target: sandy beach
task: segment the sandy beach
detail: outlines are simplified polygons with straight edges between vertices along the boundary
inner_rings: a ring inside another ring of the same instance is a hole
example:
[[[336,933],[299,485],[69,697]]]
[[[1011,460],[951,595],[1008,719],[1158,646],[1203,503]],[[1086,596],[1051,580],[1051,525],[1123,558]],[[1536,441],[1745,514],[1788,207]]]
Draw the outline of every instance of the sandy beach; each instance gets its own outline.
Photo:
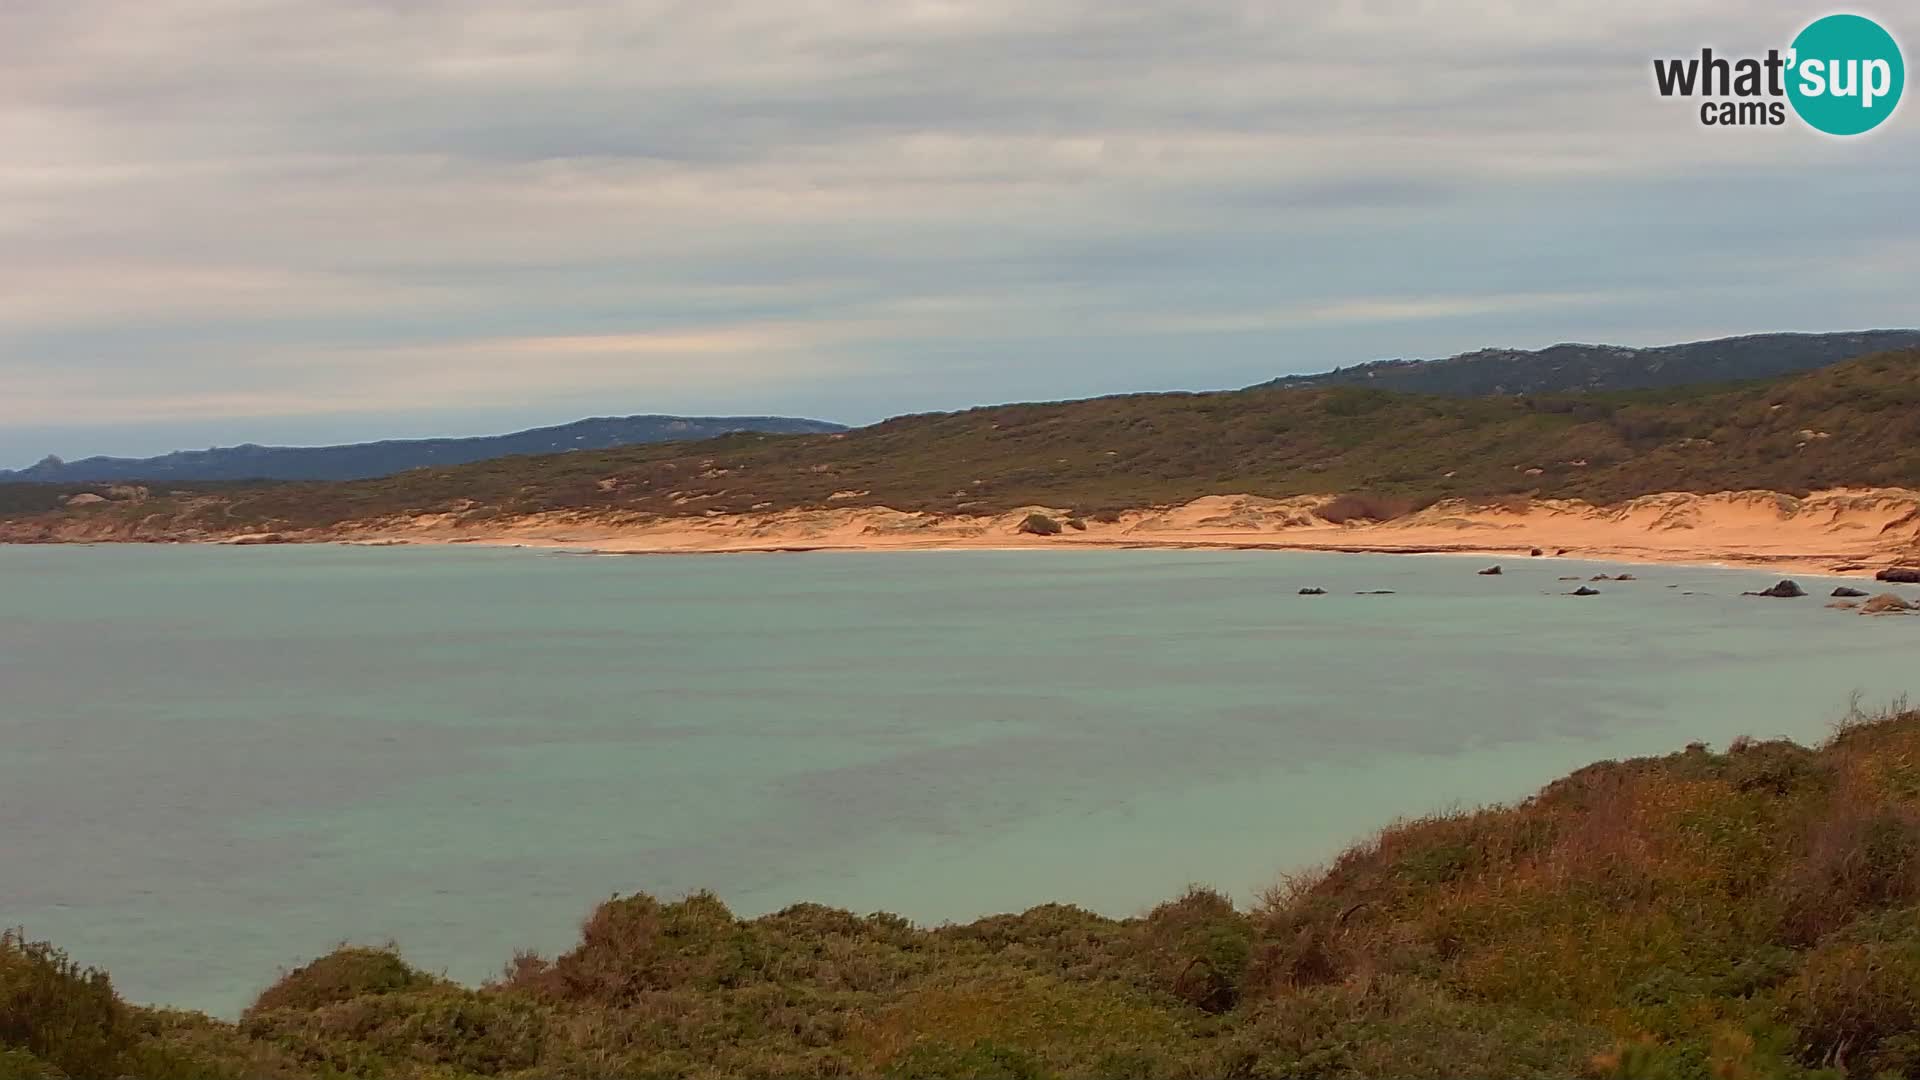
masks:
[[[1573,500],[1542,500],[1498,506],[1446,501],[1394,520],[1333,523],[1318,514],[1330,495],[1274,499],[1248,495],[1212,495],[1183,505],[1125,512],[1110,520],[1077,520],[1062,508],[1035,506],[983,517],[904,512],[884,507],[851,507],[762,514],[664,517],[556,512],[479,525],[446,514],[366,522],[323,536],[287,536],[288,540],[330,540],[354,543],[478,543],[630,554],[968,549],[1189,548],[1304,550],[1392,553],[1481,553],[1506,557],[1557,556],[1630,562],[1741,565],[1791,572],[1870,575],[1882,567],[1920,562],[1920,493],[1903,489],[1836,489],[1798,498],[1768,491],[1653,495],[1606,507]],[[1059,535],[1041,536],[1022,532],[1022,522],[1037,512],[1063,524]]]

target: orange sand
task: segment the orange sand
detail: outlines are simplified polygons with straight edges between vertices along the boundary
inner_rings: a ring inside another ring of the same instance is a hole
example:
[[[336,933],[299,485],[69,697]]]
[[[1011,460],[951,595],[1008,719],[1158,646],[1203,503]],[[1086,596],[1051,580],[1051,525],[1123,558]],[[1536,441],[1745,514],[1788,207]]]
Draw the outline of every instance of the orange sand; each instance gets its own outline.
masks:
[[[1536,547],[1548,555],[1635,562],[1738,564],[1804,572],[1868,573],[1887,565],[1920,563],[1920,492],[1901,489],[1839,489],[1797,498],[1766,491],[1650,495],[1612,506],[1595,506],[1575,500],[1537,500],[1517,510],[1446,501],[1407,517],[1385,522],[1330,523],[1314,514],[1327,495],[1274,499],[1243,495],[1208,496],[1181,506],[1140,510],[1046,538],[1021,533],[1017,526],[1033,511],[1066,522],[1069,515],[1061,508],[1035,507],[984,517],[902,512],[883,507],[846,507],[761,514],[678,517],[573,513],[536,514],[506,524],[469,525],[448,514],[367,522],[320,538],[358,542],[470,542],[632,553],[918,550],[960,548],[1124,548],[1141,547],[1481,553],[1523,557]]]

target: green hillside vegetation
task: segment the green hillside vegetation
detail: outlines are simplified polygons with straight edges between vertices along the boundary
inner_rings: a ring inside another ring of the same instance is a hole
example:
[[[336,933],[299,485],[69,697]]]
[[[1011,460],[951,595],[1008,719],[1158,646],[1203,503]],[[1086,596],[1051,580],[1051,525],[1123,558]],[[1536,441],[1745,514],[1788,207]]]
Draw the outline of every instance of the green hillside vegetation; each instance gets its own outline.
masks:
[[[1620,390],[1775,377],[1818,368],[1871,353],[1920,346],[1920,331],[1908,329],[1814,334],[1790,333],[1759,334],[1647,348],[1565,343],[1538,350],[1488,349],[1432,360],[1383,360],[1323,373],[1282,377],[1266,385],[1299,387],[1306,386],[1360,385],[1405,392],[1470,395]]]
[[[1113,920],[1060,904],[938,929],[806,904],[744,920],[706,893],[667,903],[642,895],[615,898],[592,912],[575,947],[556,958],[517,955],[493,984],[469,989],[410,967],[393,948],[344,947],[278,979],[235,1024],[121,1003],[107,979],[42,944],[0,940],[0,1078],[286,1078],[891,1077],[1528,1077],[1756,1078],[1920,1076],[1920,711],[1851,719],[1821,748],[1741,739],[1720,753],[1698,745],[1665,757],[1590,765],[1518,805],[1403,822],[1243,910],[1198,887],[1135,919]]]
[[[289,484],[72,511],[145,523],[135,532],[158,537],[190,528],[219,532],[295,530],[402,513],[457,512],[472,520],[548,510],[613,510],[674,516],[865,504],[946,513],[988,513],[1041,504],[1087,516],[1229,492],[1273,496],[1338,492],[1393,496],[1409,506],[1448,496],[1566,496],[1606,502],[1667,490],[1704,492],[1762,488],[1798,493],[1831,486],[1920,486],[1920,350],[1910,348],[1771,382],[1593,394],[1474,398],[1423,396],[1347,387],[1128,396],[903,417],[845,434],[806,436],[735,435],[714,440],[494,461],[337,484]]]

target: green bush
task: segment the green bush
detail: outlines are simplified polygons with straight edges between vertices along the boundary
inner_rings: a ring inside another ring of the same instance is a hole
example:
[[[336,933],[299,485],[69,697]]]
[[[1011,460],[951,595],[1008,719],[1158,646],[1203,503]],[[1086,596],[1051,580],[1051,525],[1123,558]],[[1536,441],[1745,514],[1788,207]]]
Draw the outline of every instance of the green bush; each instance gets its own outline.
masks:
[[[250,1012],[260,1012],[279,1009],[312,1009],[364,996],[392,993],[432,984],[432,979],[408,966],[391,946],[380,948],[344,946],[285,975],[259,995]]]
[[[1803,1062],[1813,1067],[1848,1062],[1861,1066],[1860,1075],[1920,1075],[1920,977],[1920,909],[1907,908],[1885,915],[1819,946],[1807,955],[1800,973],[1784,986],[1781,996],[1781,1019],[1798,1029]]]
[[[1253,949],[1253,929],[1249,920],[1235,910],[1230,900],[1216,891],[1194,886],[1177,899],[1158,905],[1146,917],[1146,937],[1156,957],[1155,967],[1158,984],[1174,996],[1203,1011],[1216,1014],[1229,1012],[1239,1001]]]
[[[46,943],[25,941],[16,931],[0,932],[0,1048],[13,1051],[4,1067],[32,1077],[34,1069],[52,1068],[75,1078],[113,1077],[133,1042],[134,1032],[105,972],[77,965],[63,952]]]

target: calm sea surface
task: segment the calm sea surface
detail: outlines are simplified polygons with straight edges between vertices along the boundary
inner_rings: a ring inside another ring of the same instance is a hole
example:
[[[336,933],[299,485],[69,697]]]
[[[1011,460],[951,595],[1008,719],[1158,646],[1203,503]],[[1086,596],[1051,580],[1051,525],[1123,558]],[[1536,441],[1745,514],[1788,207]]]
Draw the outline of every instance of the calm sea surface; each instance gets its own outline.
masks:
[[[805,899],[939,922],[1057,900],[1128,915],[1196,880],[1248,897],[1283,871],[1313,863],[1398,816],[1512,798],[1591,760],[1749,734],[1819,739],[1857,689],[1872,703],[1920,687],[1920,619],[1868,619],[1822,607],[1832,581],[1800,579],[1816,597],[1794,601],[1739,598],[1774,579],[1758,572],[1507,559],[1504,577],[1476,576],[1484,560],[1247,552],[1000,552],[600,558],[506,549],[0,547],[0,920],[108,968],[129,998],[233,1013],[278,972],[342,941],[396,940],[414,962],[468,981],[491,975],[517,947],[564,948],[590,906],[618,890],[673,895],[708,886],[746,915]],[[1576,600],[1556,577],[1625,569],[1642,577]]]

